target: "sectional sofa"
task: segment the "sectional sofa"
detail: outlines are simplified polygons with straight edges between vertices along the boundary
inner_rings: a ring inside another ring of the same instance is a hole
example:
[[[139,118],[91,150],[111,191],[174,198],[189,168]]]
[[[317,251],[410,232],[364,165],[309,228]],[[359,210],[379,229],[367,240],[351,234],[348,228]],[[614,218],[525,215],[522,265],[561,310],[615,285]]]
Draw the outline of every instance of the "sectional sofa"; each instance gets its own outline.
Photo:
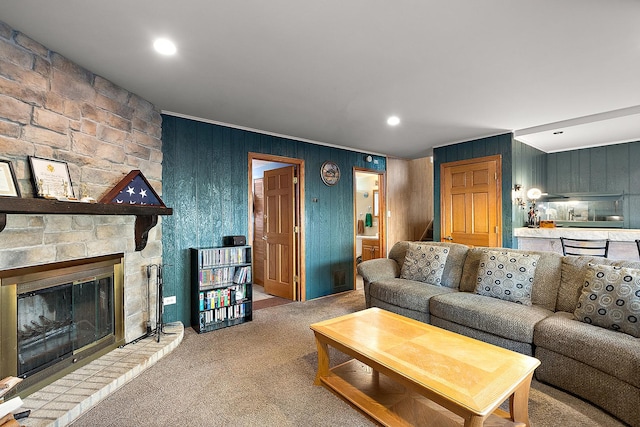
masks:
[[[535,373],[537,380],[557,387],[591,402],[632,426],[640,426],[640,262],[617,261],[585,256],[564,256],[554,253],[502,248],[471,248],[461,244],[433,242],[398,242],[392,247],[387,258],[366,261],[358,264],[358,271],[364,280],[364,290],[367,307],[375,306],[449,330],[538,358],[541,362]]]

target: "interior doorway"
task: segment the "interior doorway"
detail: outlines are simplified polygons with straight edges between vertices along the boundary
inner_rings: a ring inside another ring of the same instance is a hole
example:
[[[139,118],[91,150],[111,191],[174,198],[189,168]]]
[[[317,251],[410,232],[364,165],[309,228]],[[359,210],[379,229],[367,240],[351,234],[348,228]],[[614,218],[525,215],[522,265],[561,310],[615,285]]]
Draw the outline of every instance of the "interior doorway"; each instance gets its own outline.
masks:
[[[386,221],[385,174],[378,171],[354,168],[354,222],[355,226],[354,233],[355,240],[354,251],[355,267],[362,261],[386,256]],[[354,283],[358,283],[357,278],[357,272],[354,271],[355,279]]]
[[[304,228],[303,224],[304,200],[304,160],[257,153],[249,153],[249,232],[248,241],[253,247],[254,283],[263,287],[267,294],[296,301],[302,301],[306,299],[303,256],[304,252]]]

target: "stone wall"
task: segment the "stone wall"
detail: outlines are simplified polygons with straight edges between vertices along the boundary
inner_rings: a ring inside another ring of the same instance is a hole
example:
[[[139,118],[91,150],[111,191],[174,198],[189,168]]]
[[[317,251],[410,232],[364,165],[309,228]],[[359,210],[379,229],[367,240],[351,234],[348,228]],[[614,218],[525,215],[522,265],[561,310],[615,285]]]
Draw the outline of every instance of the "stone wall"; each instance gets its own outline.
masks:
[[[23,199],[34,196],[29,163],[29,155],[67,162],[75,194],[79,195],[81,185],[94,199],[99,199],[133,169],[140,169],[156,192],[161,195],[162,164],[161,115],[151,103],[72,62],[0,21],[0,158],[12,161]],[[155,312],[148,313],[146,265],[162,263],[161,222],[150,231],[146,248],[138,253],[134,249],[134,216],[30,215],[8,214],[6,229],[0,233],[0,270],[121,252],[125,254],[125,339],[130,341],[144,334],[148,317],[155,318]],[[156,280],[152,277],[151,291]],[[152,296],[151,307],[156,306]]]

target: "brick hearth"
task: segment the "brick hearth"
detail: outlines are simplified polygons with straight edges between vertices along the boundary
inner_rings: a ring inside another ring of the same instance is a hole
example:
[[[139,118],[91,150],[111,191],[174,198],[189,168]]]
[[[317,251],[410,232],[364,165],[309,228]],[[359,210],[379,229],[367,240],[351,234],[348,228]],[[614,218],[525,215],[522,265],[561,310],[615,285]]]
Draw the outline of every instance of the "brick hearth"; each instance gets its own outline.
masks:
[[[155,336],[149,337],[114,350],[94,361],[23,399],[25,404],[19,411],[30,409],[32,411],[29,417],[20,421],[22,425],[29,427],[59,427],[66,426],[99,403],[109,395],[133,379],[175,348],[183,340],[184,330],[182,323],[178,323],[165,326],[166,334],[162,334],[158,343]]]

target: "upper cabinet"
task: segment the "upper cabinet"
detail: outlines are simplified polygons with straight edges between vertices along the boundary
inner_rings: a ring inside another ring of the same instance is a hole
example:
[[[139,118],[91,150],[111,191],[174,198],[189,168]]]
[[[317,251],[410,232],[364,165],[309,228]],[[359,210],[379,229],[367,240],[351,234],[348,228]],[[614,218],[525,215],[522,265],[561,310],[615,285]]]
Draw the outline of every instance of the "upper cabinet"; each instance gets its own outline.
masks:
[[[563,195],[577,193],[594,195],[598,197],[606,195],[622,195],[619,211],[614,211],[613,216],[622,215],[624,222],[624,228],[640,229],[640,170],[637,166],[640,162],[640,142],[626,143],[547,154],[547,176],[546,185],[542,188],[544,192]],[[601,215],[597,212],[601,207],[596,207],[596,216]]]

